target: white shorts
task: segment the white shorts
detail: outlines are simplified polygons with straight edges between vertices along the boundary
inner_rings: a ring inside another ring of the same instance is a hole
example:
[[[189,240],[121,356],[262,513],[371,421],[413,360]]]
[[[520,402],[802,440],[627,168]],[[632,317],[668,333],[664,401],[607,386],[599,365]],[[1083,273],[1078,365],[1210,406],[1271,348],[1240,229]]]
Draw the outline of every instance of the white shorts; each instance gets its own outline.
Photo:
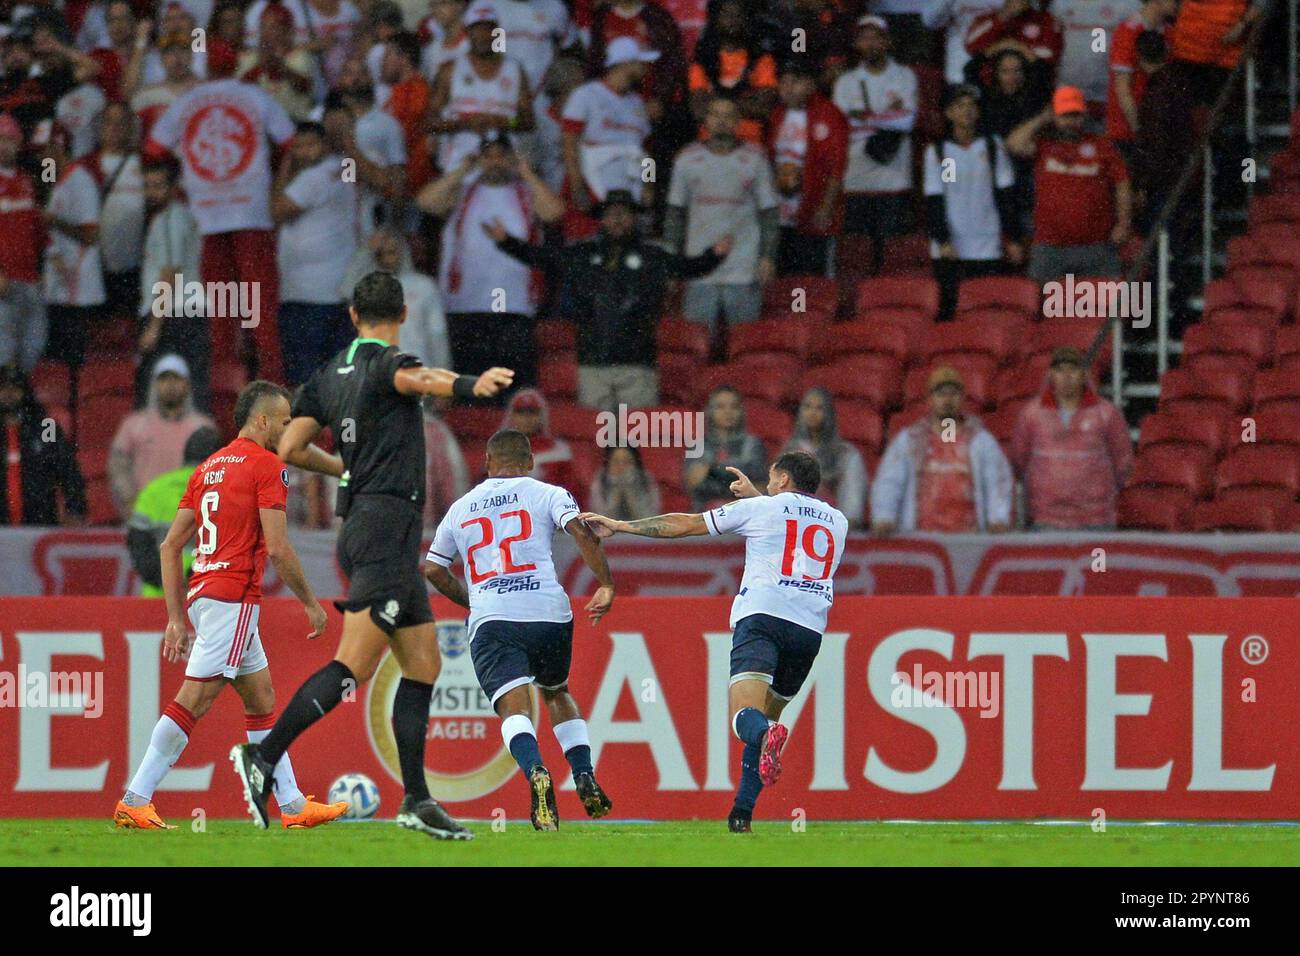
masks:
[[[257,603],[237,603],[199,597],[190,606],[188,614],[196,634],[195,642],[191,648],[185,674],[188,679],[203,681],[234,677],[258,672],[269,666],[261,643],[257,627],[261,608]]]

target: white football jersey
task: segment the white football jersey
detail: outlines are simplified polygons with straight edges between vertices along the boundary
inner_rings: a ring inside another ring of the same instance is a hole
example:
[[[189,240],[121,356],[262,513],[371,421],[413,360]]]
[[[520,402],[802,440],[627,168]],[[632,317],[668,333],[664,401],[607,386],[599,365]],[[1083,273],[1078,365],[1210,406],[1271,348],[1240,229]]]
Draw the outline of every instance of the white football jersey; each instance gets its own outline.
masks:
[[[838,567],[847,540],[848,522],[844,515],[826,502],[797,492],[784,492],[774,496],[762,495],[737,501],[704,513],[709,535],[738,534],[746,538],[746,555],[741,587],[732,605],[730,624],[733,628],[740,619],[760,612],[824,633],[833,597],[833,575]]]
[[[527,477],[489,478],[454,502],[438,526],[426,560],[449,568],[459,555],[463,562],[470,603],[468,627],[471,642],[479,624],[489,620],[568,622],[572,620],[571,604],[556,576],[552,553],[552,536],[580,513],[575,500],[568,490]]]

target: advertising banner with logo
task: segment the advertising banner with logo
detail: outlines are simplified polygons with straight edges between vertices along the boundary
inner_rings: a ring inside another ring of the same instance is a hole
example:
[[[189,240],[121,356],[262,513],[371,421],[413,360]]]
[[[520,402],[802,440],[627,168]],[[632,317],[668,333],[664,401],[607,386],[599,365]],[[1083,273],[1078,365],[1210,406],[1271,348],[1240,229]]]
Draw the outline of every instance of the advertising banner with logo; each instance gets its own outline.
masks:
[[[861,533],[850,536],[836,581],[838,595],[1041,595],[1300,596],[1300,557],[1293,534],[1175,535],[1112,532],[1093,534],[1057,533],[984,535],[919,535],[881,540]],[[4,555],[5,573],[0,578],[0,596],[132,595],[140,589],[120,530],[16,528],[0,530],[0,555]],[[727,596],[739,589],[745,547],[739,538],[673,541],[615,538],[605,546],[622,595]],[[291,537],[312,586],[322,595],[340,594],[346,587],[335,558],[335,531],[293,531]],[[590,574],[567,535],[555,538],[555,565],[563,583],[575,594],[593,589]],[[280,596],[290,593],[268,568],[264,594]]]
[[[1299,819],[1300,811],[1300,628],[1293,601],[1264,598],[849,598],[837,599],[813,674],[783,716],[792,730],[783,779],[760,798],[757,815],[768,818],[867,819],[1109,818],[1114,819]],[[159,602],[108,598],[0,599],[0,817],[101,816],[106,819],[144,751],[157,716],[180,684],[183,668],[161,660],[163,613]],[[730,731],[726,700],[730,640],[727,598],[620,598],[608,618],[595,628],[577,616],[571,689],[587,717],[599,775],[620,818],[722,818],[730,806],[740,750]],[[435,602],[445,667],[434,694],[426,764],[431,791],[466,818],[527,817],[527,792],[473,674],[460,615],[442,600]],[[389,717],[399,671],[388,657],[374,680],[298,740],[290,753],[303,790],[324,796],[333,778],[354,771],[373,777],[382,793],[380,816],[392,816],[402,793]],[[225,754],[245,734],[237,697],[228,691],[206,717],[154,800],[165,819],[182,824],[193,815],[241,816],[239,787]],[[281,703],[333,654],[341,624],[334,611],[327,636],[309,643],[305,618],[295,601],[275,598],[265,601],[260,628]],[[566,784],[560,795],[561,816],[581,817],[559,748],[544,722],[539,731],[543,756]]]

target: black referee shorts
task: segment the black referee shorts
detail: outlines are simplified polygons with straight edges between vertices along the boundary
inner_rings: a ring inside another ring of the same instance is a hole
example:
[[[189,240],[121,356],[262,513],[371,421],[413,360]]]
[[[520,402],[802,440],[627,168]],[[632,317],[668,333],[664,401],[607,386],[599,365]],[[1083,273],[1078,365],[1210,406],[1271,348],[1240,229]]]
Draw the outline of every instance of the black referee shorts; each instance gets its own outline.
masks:
[[[396,630],[433,622],[433,617],[425,581],[420,572],[422,541],[422,514],[408,502],[391,496],[367,495],[354,498],[346,516],[337,544],[338,561],[349,582],[348,598],[334,603],[342,612],[368,609],[373,622],[391,637]]]

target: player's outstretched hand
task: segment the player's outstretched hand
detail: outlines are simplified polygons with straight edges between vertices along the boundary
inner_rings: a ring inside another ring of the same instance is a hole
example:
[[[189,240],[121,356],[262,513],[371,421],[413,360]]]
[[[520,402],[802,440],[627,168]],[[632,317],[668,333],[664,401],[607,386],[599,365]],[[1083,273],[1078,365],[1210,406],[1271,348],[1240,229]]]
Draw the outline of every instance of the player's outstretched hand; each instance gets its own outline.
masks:
[[[584,609],[589,615],[590,623],[594,625],[610,610],[614,599],[614,588],[606,586],[602,586],[597,589],[591,600]]]
[[[325,632],[328,621],[327,613],[317,600],[304,608],[313,631],[308,636],[309,640],[315,639]]]
[[[731,483],[730,490],[734,497],[739,498],[757,497],[760,493],[749,478],[739,469],[733,466],[726,466],[726,470],[735,476],[736,480]]]
[[[187,628],[183,622],[179,621],[169,620],[164,633],[164,658],[171,663],[179,662],[187,657],[191,639]]]
[[[605,539],[610,537],[619,530],[617,526],[619,522],[615,519],[593,513],[583,513],[578,516],[597,539]]]
[[[513,370],[500,367],[492,367],[479,376],[474,387],[474,396],[482,398],[493,397],[513,383],[514,377]]]

